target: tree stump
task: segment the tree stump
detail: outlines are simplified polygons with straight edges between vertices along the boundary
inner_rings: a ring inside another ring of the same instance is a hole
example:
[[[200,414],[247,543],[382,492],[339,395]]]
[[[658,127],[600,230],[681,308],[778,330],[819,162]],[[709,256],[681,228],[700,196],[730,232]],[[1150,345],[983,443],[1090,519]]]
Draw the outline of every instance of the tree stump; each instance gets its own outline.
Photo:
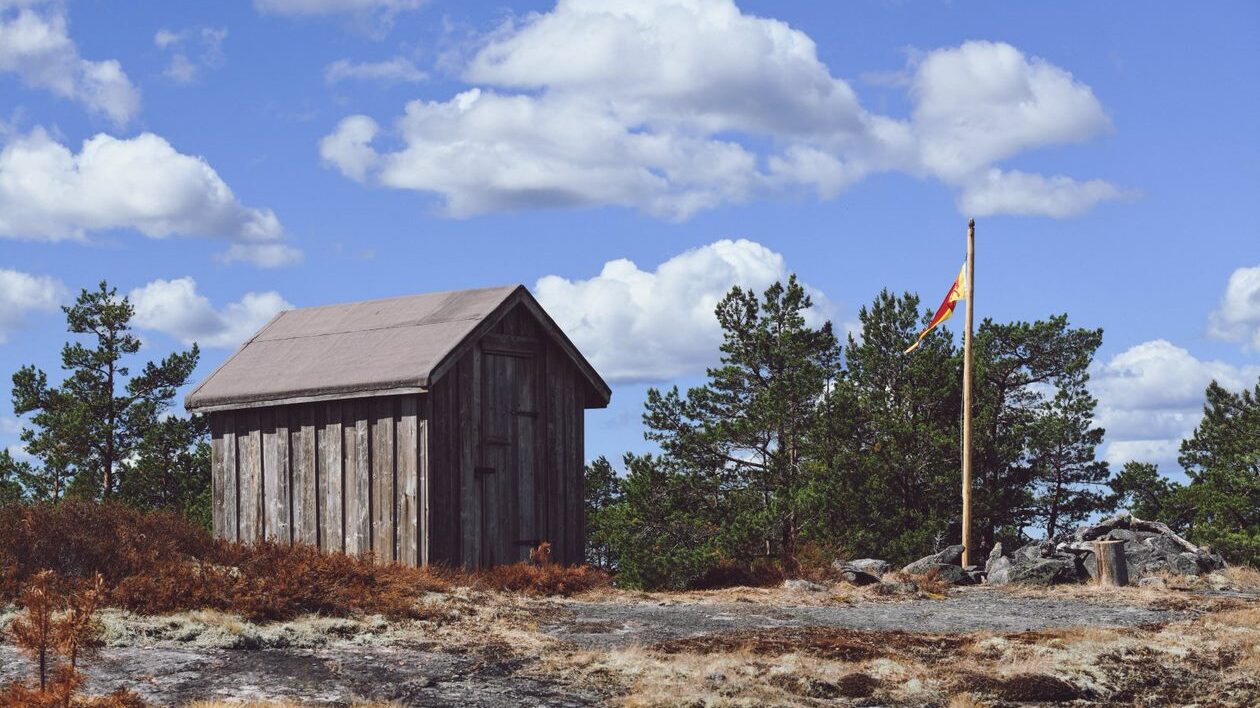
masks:
[[[1097,580],[1100,585],[1116,587],[1126,586],[1129,582],[1126,559],[1124,551],[1125,540],[1101,540],[1093,542],[1097,572]]]

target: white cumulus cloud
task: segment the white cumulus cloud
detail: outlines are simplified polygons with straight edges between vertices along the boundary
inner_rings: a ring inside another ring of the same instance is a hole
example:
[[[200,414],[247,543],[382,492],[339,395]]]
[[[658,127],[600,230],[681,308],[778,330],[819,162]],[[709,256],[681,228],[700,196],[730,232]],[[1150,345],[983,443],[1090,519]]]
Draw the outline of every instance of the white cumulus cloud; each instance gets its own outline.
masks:
[[[46,276],[36,276],[15,270],[0,268],[0,343],[6,342],[10,333],[24,324],[27,316],[32,312],[55,310],[67,296],[67,290],[59,280]]]
[[[934,178],[967,194],[959,203],[1003,213],[1073,216],[1124,192],[1104,181],[1001,172],[995,164],[1029,149],[1088,140],[1112,127],[1092,90],[1063,69],[1000,42],[971,42],[926,53],[914,61],[905,88],[913,110],[904,118],[867,111],[848,82],[830,73],[810,36],[778,20],[745,14],[730,0],[561,0],[551,12],[534,14],[490,34],[464,67],[463,78],[473,87],[446,100],[411,102],[387,130],[367,115],[351,116],[322,142],[325,160],[354,179],[437,195],[452,217],[530,208],[618,205],[669,219],[685,219],[702,210],[805,188],[828,200],[868,175],[889,171]]]
[[[1238,268],[1230,277],[1220,306],[1211,314],[1209,324],[1209,334],[1217,339],[1242,342],[1254,350],[1260,350],[1260,266]]]
[[[396,83],[415,83],[425,81],[428,77],[427,73],[417,67],[413,61],[404,57],[396,57],[388,60],[377,62],[355,62],[348,59],[340,59],[330,64],[325,68],[324,75],[326,83],[333,84],[348,80],[371,81],[389,84]]]
[[[976,216],[985,216],[997,214],[1022,214],[1066,218],[1084,214],[1100,202],[1124,198],[1132,194],[1105,181],[1096,179],[1082,182],[1063,176],[1048,177],[1016,171],[1006,172],[992,167],[984,174],[966,184],[957,201],[961,212]]]
[[[1214,380],[1231,391],[1254,386],[1260,375],[1260,366],[1237,366],[1226,362],[1201,360],[1188,351],[1165,340],[1153,340],[1135,346],[1096,366],[1092,374],[1091,387],[1099,403],[1095,422],[1106,429],[1107,448],[1104,454],[1116,466],[1131,459],[1161,463],[1165,467],[1175,467],[1180,441],[1189,436],[1201,420],[1206,388]]]
[[[172,280],[158,279],[132,291],[128,296],[135,308],[134,324],[139,328],[163,332],[187,345],[195,342],[204,347],[236,347],[262,327],[278,312],[293,307],[276,291],[246,293],[242,298],[219,309],[215,308],[208,298],[198,292],[195,280],[191,276]]]
[[[45,90],[83,104],[91,111],[103,114],[116,124],[125,124],[135,116],[141,106],[139,93],[116,60],[95,61],[83,59],[68,32],[68,21],[64,2],[57,0],[33,0],[26,2],[0,2],[0,72],[14,73],[28,86]]]
[[[128,228],[157,239],[179,234],[223,238],[247,246],[274,246],[284,239],[283,228],[273,211],[243,206],[211,166],[202,158],[179,153],[162,137],[147,132],[126,140],[101,133],[85,141],[77,154],[53,139],[46,131],[37,128],[29,134],[12,139],[0,149],[0,236],[45,241],[82,240],[91,232]]]
[[[684,252],[647,271],[625,258],[607,262],[597,276],[583,280],[550,275],[540,279],[533,290],[540,302],[600,373],[612,381],[659,381],[702,372],[706,366],[714,364],[722,334],[714,313],[717,304],[735,284],[759,292],[777,280],[785,280],[789,273],[784,257],[760,244],[742,239],[723,240]],[[822,293],[810,291],[815,304],[808,319],[813,326],[821,323],[830,307]]]

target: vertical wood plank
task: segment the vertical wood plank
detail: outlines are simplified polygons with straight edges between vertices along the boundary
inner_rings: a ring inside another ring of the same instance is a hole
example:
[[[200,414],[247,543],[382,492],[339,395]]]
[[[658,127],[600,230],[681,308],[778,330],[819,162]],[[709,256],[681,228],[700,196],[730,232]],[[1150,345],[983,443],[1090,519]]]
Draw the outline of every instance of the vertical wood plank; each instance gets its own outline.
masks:
[[[563,543],[563,514],[565,494],[564,479],[563,441],[562,370],[557,359],[557,351],[554,345],[549,343],[548,348],[546,395],[547,403],[547,473],[549,489],[548,500],[548,541],[559,551]]]
[[[586,538],[585,515],[585,470],[586,460],[584,450],[584,426],[585,404],[583,388],[584,383],[575,378],[576,387],[574,409],[575,436],[574,440],[576,489],[574,525],[575,531],[571,562],[576,564],[586,562],[585,550]],[[575,377],[579,374],[575,370]]]
[[[361,554],[370,551],[370,478],[367,445],[367,423],[364,412],[363,400],[359,399],[343,402],[343,460],[345,487],[343,491],[345,523],[345,553],[350,554]]]
[[[343,519],[343,440],[341,403],[334,402],[322,405],[323,425],[316,429],[322,432],[319,450],[320,457],[318,467],[319,480],[322,485],[320,520],[320,532],[321,546],[324,550],[341,552],[345,550]]]
[[[520,358],[515,363],[516,372],[515,379],[511,384],[514,389],[513,401],[515,425],[513,444],[515,452],[516,491],[516,538],[520,541],[528,541],[531,545],[537,543],[538,537],[535,520],[537,495],[536,486],[536,429],[539,422],[535,380],[536,364],[533,358]],[[515,556],[519,560],[528,560],[529,545],[518,545]]]
[[[292,517],[290,437],[290,406],[279,406],[264,412],[263,441],[263,474],[266,515],[264,527],[266,539],[287,544],[292,543],[291,521]]]
[[[372,549],[378,562],[385,563],[398,561],[396,539],[397,535],[395,485],[396,464],[395,433],[395,419],[398,397],[380,397],[373,400],[370,405],[372,430],[371,435],[371,492],[372,506],[371,523]]]
[[[236,433],[237,413],[226,411],[223,415],[224,495],[224,529],[222,537],[231,541],[239,541],[239,479],[238,448]]]
[[[479,567],[481,562],[481,517],[479,485],[475,471],[480,461],[481,364],[480,347],[473,347],[466,360],[460,362],[458,394],[459,429],[458,448],[459,461],[458,470],[461,505],[460,510],[461,564],[467,568]]]
[[[433,560],[433,550],[432,538],[433,518],[431,508],[431,472],[430,415],[417,420],[417,467],[416,471],[417,515],[416,541],[418,548],[418,561],[421,566],[428,566]]]
[[[223,417],[228,414],[220,412],[209,413],[209,422],[211,438],[212,528],[213,535],[219,538],[226,538],[225,507],[225,481],[224,430]]]
[[[293,465],[292,469],[293,527],[293,541],[312,545],[319,546],[318,485],[315,421],[315,404],[299,404],[295,409],[295,419],[291,422]]]
[[[261,435],[260,415],[258,409],[249,409],[238,414],[238,423],[243,422],[243,428],[237,431],[239,475],[240,479],[239,532],[240,540],[244,542],[256,542],[264,538],[263,527],[264,522]]]
[[[419,549],[421,541],[418,496],[420,449],[418,441],[418,395],[408,395],[400,398],[398,402],[399,409],[394,434],[395,485],[395,509],[396,516],[393,528],[395,535],[396,560],[404,565],[413,566],[421,563]]]

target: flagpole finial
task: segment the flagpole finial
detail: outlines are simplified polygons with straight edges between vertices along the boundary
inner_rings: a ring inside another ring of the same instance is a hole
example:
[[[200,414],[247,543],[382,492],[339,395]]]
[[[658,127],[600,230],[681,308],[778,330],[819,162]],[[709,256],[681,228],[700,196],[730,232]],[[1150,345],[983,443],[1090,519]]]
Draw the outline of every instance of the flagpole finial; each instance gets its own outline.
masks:
[[[975,224],[975,222],[974,218],[970,218],[968,224],[969,228],[974,228]]]

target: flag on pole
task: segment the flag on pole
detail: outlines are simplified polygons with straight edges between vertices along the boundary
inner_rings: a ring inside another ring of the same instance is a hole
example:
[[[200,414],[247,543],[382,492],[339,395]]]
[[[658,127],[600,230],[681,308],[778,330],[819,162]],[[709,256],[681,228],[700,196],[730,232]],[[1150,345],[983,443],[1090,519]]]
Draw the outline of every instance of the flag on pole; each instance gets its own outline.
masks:
[[[958,301],[966,298],[966,275],[967,264],[964,263],[956,279],[935,314],[930,324],[918,336],[914,344],[905,350],[904,354],[909,354],[920,346],[922,340],[936,327],[951,317]]]

